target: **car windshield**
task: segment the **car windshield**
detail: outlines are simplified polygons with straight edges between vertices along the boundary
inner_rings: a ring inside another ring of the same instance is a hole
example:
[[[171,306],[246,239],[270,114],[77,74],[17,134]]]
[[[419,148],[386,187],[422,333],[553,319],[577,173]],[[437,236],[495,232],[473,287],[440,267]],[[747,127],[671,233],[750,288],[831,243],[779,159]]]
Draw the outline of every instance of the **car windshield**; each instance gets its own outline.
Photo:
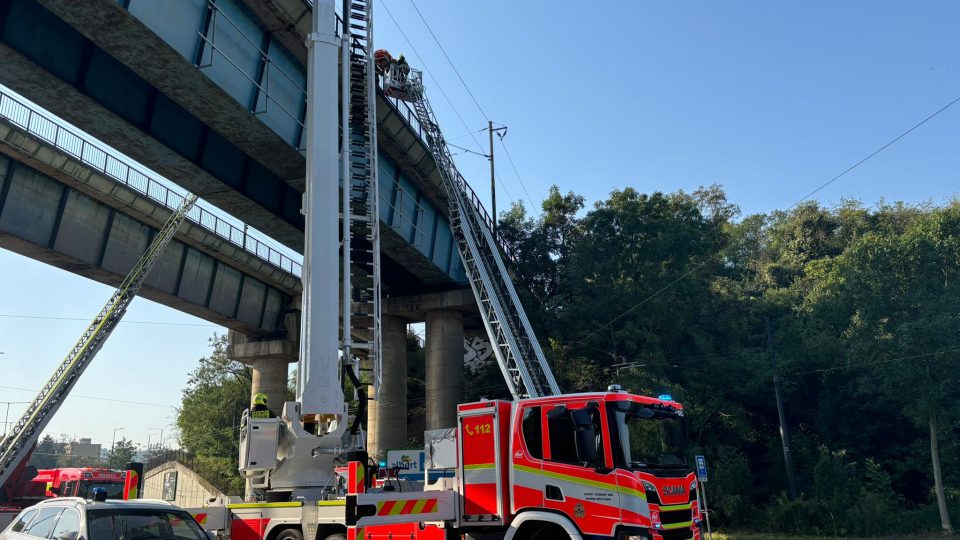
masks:
[[[610,405],[612,428],[620,442],[619,462],[626,467],[633,468],[686,468],[684,425],[679,411],[655,410],[635,403],[628,405],[623,402]]]
[[[157,509],[113,509],[88,509],[87,514],[89,540],[207,540],[206,535],[187,512]]]
[[[107,495],[107,499],[123,499],[123,483],[111,482],[82,481],[77,496],[89,499],[93,499],[93,488],[102,488],[106,490]]]

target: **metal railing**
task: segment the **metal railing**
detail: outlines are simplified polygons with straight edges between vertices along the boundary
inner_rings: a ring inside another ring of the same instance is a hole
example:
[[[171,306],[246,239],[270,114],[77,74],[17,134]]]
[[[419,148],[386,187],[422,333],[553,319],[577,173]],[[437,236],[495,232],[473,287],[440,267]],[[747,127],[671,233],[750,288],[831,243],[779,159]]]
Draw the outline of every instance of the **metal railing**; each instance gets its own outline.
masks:
[[[55,119],[27,104],[0,88],[0,115],[32,134],[46,141],[91,167],[170,210],[175,212],[186,196],[176,191],[164,183],[147,175],[112,154],[102,146],[64,126]],[[199,201],[187,215],[188,221],[224,239],[276,267],[298,277],[302,275],[302,265],[250,233],[245,225],[241,228],[220,217],[210,208],[202,208]]]
[[[392,106],[400,117],[407,123],[409,128],[417,135],[427,148],[431,147],[426,139],[424,130],[420,123],[414,110],[404,101],[386,95],[383,86],[384,79],[377,76],[378,91],[383,98]],[[483,221],[489,229],[493,231],[493,220],[474,190],[457,170],[458,181],[472,203],[479,213]],[[514,253],[510,246],[498,231],[496,238],[497,243],[509,260],[515,261]]]

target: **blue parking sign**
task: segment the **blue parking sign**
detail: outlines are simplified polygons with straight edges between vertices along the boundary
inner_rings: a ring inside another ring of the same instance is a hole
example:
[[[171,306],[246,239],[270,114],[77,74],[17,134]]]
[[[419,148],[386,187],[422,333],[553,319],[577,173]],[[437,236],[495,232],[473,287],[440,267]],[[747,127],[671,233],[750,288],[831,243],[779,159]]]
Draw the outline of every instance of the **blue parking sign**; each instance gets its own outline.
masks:
[[[705,461],[705,457],[701,455],[695,456],[697,472],[698,479],[701,481],[707,481],[707,469]]]

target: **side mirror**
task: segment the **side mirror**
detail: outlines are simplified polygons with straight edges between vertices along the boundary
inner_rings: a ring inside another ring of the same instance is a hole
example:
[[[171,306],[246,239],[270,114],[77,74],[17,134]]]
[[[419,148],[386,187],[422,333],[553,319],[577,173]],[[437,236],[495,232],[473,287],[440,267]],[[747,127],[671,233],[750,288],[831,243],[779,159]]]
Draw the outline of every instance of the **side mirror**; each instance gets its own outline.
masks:
[[[594,429],[578,429],[575,433],[575,439],[578,461],[592,465],[597,464],[596,443]]]

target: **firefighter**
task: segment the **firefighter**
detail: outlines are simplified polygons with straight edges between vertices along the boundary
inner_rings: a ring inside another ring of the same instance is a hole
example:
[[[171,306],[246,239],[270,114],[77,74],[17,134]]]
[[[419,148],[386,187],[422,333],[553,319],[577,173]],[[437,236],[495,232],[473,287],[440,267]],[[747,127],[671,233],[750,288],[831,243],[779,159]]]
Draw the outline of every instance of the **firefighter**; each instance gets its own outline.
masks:
[[[401,85],[406,83],[410,70],[409,64],[407,62],[403,54],[400,54],[397,59],[395,66],[397,70],[396,82]]]
[[[266,394],[261,392],[254,395],[253,404],[250,410],[250,418],[271,418],[276,417],[267,405],[267,398]]]

